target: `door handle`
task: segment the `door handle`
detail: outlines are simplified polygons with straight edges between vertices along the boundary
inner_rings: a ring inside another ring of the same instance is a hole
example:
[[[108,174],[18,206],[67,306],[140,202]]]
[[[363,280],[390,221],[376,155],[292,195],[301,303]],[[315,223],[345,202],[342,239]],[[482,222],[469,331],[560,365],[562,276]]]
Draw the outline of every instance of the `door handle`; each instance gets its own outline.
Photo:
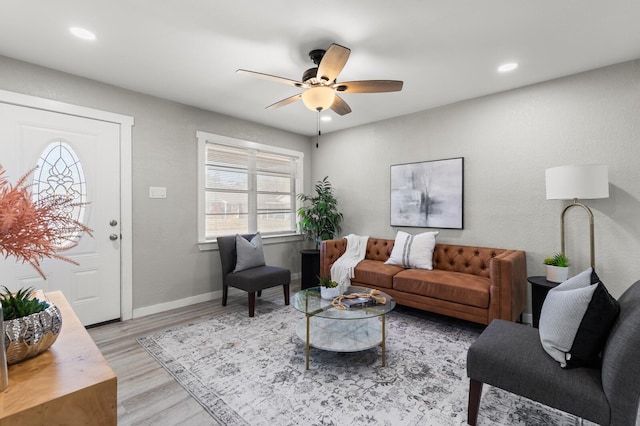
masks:
[[[116,234],[111,234],[109,237],[110,240],[113,241],[118,240],[118,235]]]

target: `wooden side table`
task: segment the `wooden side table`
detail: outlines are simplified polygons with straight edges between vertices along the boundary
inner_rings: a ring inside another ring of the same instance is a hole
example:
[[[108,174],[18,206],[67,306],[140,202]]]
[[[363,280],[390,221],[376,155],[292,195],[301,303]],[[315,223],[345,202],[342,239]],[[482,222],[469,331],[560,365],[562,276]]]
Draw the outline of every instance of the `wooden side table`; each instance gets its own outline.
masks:
[[[527,278],[528,281],[531,285],[532,303],[533,327],[538,328],[541,310],[545,299],[549,290],[557,286],[559,283],[547,281],[545,276],[532,276]]]
[[[61,292],[55,291],[45,294],[45,299],[57,305],[62,315],[62,328],[57,340],[50,348],[38,356],[8,367],[9,387],[0,394],[0,425],[25,426],[46,424],[65,425],[117,425],[117,378],[92,339]]]

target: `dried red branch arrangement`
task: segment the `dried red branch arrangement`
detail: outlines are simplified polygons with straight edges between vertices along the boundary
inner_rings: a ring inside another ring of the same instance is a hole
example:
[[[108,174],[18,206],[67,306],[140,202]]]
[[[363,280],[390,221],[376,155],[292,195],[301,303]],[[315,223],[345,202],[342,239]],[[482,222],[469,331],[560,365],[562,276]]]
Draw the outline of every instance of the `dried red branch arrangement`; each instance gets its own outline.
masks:
[[[70,213],[74,207],[83,205],[61,195],[53,195],[34,201],[27,181],[34,169],[22,176],[14,186],[7,181],[4,168],[0,164],[0,253],[6,260],[10,255],[23,263],[28,263],[34,267],[42,277],[46,279],[39,263],[46,258],[52,258],[76,264],[73,260],[58,253],[76,246],[82,233],[92,234],[92,230],[83,224],[72,218]]]

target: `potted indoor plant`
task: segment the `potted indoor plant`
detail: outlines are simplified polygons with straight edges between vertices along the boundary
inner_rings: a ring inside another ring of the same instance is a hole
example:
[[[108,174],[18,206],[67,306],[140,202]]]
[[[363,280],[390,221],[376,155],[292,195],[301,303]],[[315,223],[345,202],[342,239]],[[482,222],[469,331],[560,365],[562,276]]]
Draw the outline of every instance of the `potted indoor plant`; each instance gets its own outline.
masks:
[[[546,267],[546,277],[547,281],[556,283],[560,283],[567,280],[568,274],[569,259],[564,253],[558,252],[553,257],[547,258],[543,262]]]
[[[6,361],[8,365],[16,363],[35,356],[47,349],[55,342],[61,329],[62,320],[60,311],[58,307],[43,300],[35,296],[36,291],[33,287],[23,288],[13,294],[5,285],[3,287],[4,292],[0,294],[0,299],[5,330],[4,339],[6,354]]]
[[[85,205],[65,195],[51,194],[41,197],[34,197],[30,189],[31,185],[28,180],[34,169],[22,176],[15,185],[11,185],[5,176],[5,169],[0,164],[0,255],[4,258],[14,257],[18,262],[30,264],[45,280],[46,277],[39,264],[44,259],[56,259],[76,264],[78,263],[59,253],[77,246],[80,237],[84,232],[92,236],[92,230],[72,217],[71,212],[74,208]],[[5,346],[8,364],[15,363],[36,355],[49,347],[56,339],[61,327],[61,317],[59,309],[51,304],[34,297],[34,290],[30,288],[23,288],[14,293],[4,287],[5,292],[1,296],[0,312],[3,323],[1,338]]]
[[[315,184],[315,195],[298,194],[297,198],[304,203],[297,211],[299,219],[298,225],[299,231],[309,239],[315,241],[315,249],[319,248],[320,241],[332,239],[340,230],[340,225],[344,215],[337,210],[337,200],[333,192],[332,186],[328,179],[327,175],[323,179]]]
[[[303,204],[297,212],[299,218],[298,227],[300,233],[315,243],[315,248],[311,250],[301,250],[302,266],[301,289],[309,288],[317,285],[316,277],[320,274],[320,257],[319,246],[321,241],[331,239],[340,231],[340,224],[344,216],[337,210],[337,200],[327,176],[315,184],[315,195],[298,194],[297,197]]]
[[[321,297],[324,299],[333,299],[341,295],[341,290],[338,282],[331,280],[331,276],[324,276],[318,277],[321,293]]]

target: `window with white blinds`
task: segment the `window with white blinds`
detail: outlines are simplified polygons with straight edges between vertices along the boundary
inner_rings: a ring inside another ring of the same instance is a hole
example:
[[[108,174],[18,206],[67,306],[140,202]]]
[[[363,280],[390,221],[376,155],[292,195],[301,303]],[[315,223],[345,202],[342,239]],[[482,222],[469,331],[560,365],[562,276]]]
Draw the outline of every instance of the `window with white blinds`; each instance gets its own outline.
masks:
[[[201,183],[199,217],[200,241],[213,241],[217,236],[260,231],[264,235],[292,234],[296,232],[296,195],[302,187],[301,176],[303,153],[294,151],[205,133],[198,132]]]

